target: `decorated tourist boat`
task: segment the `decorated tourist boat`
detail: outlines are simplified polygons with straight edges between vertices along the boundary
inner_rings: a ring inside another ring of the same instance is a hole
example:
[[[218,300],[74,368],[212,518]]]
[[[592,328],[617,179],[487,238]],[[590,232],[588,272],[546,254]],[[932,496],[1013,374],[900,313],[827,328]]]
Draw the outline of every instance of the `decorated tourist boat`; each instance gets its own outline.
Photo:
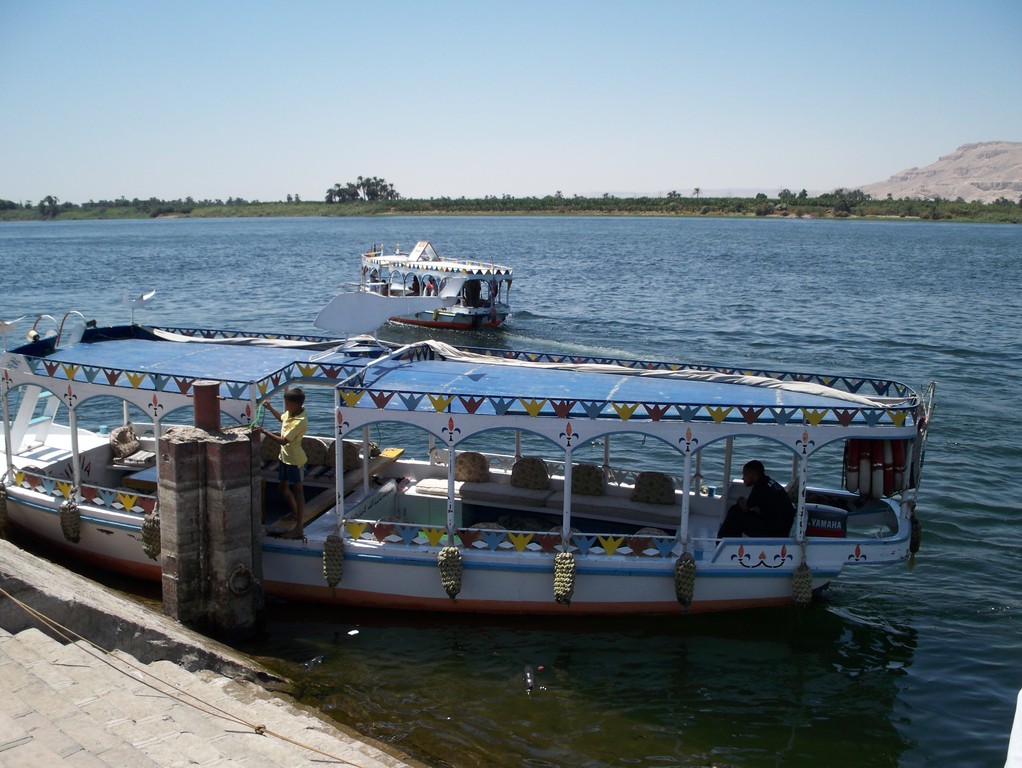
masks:
[[[141,326],[87,327],[77,312],[58,324],[37,318],[27,341],[5,351],[2,360],[4,470],[0,525],[14,527],[106,568],[154,580],[162,575],[159,548],[147,545],[145,530],[160,518],[162,456],[175,423],[190,424],[197,383],[214,381],[225,431],[260,441],[249,427],[263,401],[297,385],[306,390],[310,424],[322,433],[306,437],[306,519],[303,539],[275,537],[276,447],[267,440],[250,447],[266,487],[257,524],[265,593],[303,601],[435,611],[571,615],[668,614],[807,602],[846,568],[897,563],[908,558],[918,540],[915,508],[934,393],[880,378],[489,349],[458,349],[432,340],[395,348],[367,340]],[[745,460],[759,458],[790,495],[797,513],[790,531],[771,537],[717,537],[727,510],[749,491],[738,478]]]
[[[390,253],[385,253],[382,246],[374,245],[362,255],[358,293],[387,301],[375,303],[365,299],[355,312],[362,313],[369,306],[379,305],[387,320],[397,323],[441,329],[472,330],[498,328],[510,314],[512,268],[488,262],[440,257],[430,242],[421,240],[410,252],[402,252],[398,246]]]

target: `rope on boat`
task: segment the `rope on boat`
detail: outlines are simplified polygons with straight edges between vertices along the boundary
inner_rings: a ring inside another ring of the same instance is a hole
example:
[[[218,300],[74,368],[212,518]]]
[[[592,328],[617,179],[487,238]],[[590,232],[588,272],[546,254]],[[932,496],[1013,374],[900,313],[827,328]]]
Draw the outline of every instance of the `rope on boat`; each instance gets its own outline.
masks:
[[[561,551],[554,558],[554,596],[557,603],[569,606],[574,592],[576,569],[576,565],[573,553],[566,551]]]
[[[0,539],[6,539],[7,537],[8,520],[7,507],[7,490],[5,485],[0,484]]]
[[[911,527],[910,540],[910,545],[909,550],[912,555],[919,551],[921,544],[922,529],[921,524],[915,513],[913,505],[910,515],[910,523]]]
[[[687,609],[692,604],[696,575],[696,564],[693,556],[690,552],[685,552],[676,559],[674,574],[674,582],[675,592],[678,602]]]
[[[324,578],[330,587],[334,587],[341,581],[343,574],[344,542],[342,537],[334,533],[327,536],[324,546],[323,563]]]
[[[162,550],[161,523],[158,510],[154,509],[153,511],[145,515],[141,529],[143,550],[150,559],[155,560],[160,556]]]
[[[793,601],[798,608],[806,608],[812,603],[812,575],[811,568],[804,562],[795,569],[792,580],[793,590]]]
[[[801,543],[801,564],[795,569],[792,579],[792,592],[794,605],[801,609],[808,607],[812,603],[813,591],[812,583],[813,579],[812,572],[806,561],[806,543],[803,539]]]
[[[59,512],[60,523],[62,532],[66,540],[72,543],[78,543],[80,540],[80,513],[77,504],[74,499],[74,492],[60,505]]]
[[[463,562],[460,549],[455,546],[444,546],[438,553],[437,560],[441,578],[441,582],[446,592],[453,601],[460,592],[462,585]]]
[[[257,426],[262,426],[265,413],[264,403],[260,402],[257,407],[256,413],[254,418],[249,425],[249,429],[252,430]]]

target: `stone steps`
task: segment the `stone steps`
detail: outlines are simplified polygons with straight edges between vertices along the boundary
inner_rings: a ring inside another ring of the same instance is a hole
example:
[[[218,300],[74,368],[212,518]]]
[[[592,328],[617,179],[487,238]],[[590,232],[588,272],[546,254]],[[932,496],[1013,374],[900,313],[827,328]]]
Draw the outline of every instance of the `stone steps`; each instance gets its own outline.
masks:
[[[399,768],[408,764],[364,742],[353,739],[287,698],[271,694],[257,685],[204,671],[190,672],[166,660],[145,665],[119,650],[107,655],[83,643],[61,644],[35,628],[13,634],[0,628],[0,767],[13,768],[47,765],[131,768],[195,765],[208,766],[296,767],[346,764],[367,768]],[[264,735],[252,728],[263,725]]]

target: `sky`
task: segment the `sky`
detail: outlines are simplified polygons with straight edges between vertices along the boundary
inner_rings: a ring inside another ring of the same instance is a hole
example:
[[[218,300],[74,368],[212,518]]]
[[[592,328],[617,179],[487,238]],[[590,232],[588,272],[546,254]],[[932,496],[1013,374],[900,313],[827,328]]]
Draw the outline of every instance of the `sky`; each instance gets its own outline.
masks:
[[[91,0],[0,0],[0,199],[37,202],[47,194],[74,203],[119,198],[283,200],[289,194],[321,201],[329,187],[365,176],[383,177],[405,198],[572,195],[649,195],[790,190],[814,193],[877,182],[909,167],[924,167],[969,142],[1022,140],[1022,0],[863,0],[847,3],[656,0],[461,0],[170,2]]]

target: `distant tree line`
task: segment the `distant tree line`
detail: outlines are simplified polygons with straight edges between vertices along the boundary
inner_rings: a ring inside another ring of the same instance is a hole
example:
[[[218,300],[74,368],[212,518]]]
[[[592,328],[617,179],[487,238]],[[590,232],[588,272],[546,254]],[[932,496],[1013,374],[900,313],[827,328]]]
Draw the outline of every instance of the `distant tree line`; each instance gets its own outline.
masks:
[[[398,200],[400,196],[395,189],[394,185],[381,178],[375,177],[364,178],[360,175],[356,181],[345,184],[336,183],[326,191],[325,202],[331,204],[355,201],[370,201],[368,202]]]
[[[941,199],[874,199],[860,190],[839,189],[812,197],[804,189],[796,193],[786,188],[773,197],[761,193],[753,197],[705,197],[697,186],[690,197],[673,190],[663,196],[619,197],[607,194],[597,197],[565,196],[560,192],[540,197],[488,196],[480,198],[402,198],[391,184],[380,178],[359,176],[356,181],[329,187],[323,202],[303,202],[298,195],[287,194],[285,201],[263,202],[241,198],[162,200],[156,198],[103,200],[77,204],[62,202],[54,196],[47,196],[37,203],[0,200],[0,220],[33,219],[118,218],[172,216],[213,217],[240,216],[332,216],[389,214],[495,214],[582,215],[751,216],[832,218],[873,217],[1022,223],[1022,198],[1016,201],[1003,197],[990,204]]]

